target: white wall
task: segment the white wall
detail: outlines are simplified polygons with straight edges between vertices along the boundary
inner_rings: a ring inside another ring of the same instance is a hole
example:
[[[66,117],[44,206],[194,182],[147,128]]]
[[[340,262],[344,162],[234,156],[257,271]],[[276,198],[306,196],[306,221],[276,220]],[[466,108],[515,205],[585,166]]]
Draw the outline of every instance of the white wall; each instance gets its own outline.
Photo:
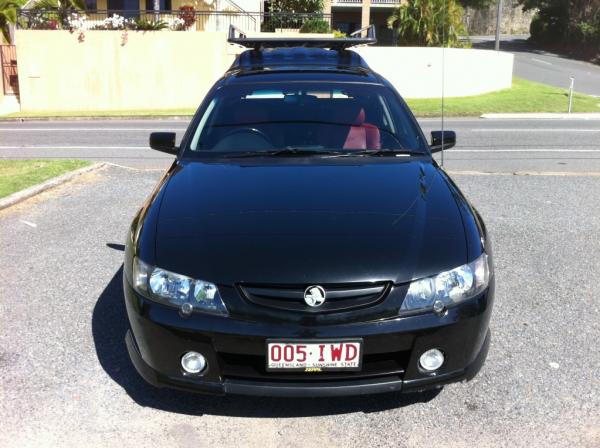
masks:
[[[444,87],[444,95],[449,97],[477,95],[511,87],[513,70],[513,54],[486,50],[464,49],[445,49],[425,47],[361,47],[354,50],[362,56],[372,69],[388,79],[404,98],[439,98],[442,94],[442,61],[445,60]],[[444,50],[444,59],[441,55]]]
[[[235,48],[226,44],[226,32],[185,32],[181,31],[129,32],[125,43],[122,31],[86,31],[84,41],[80,42],[76,33],[67,31],[17,30],[16,35],[21,106],[21,111],[81,111],[187,109],[195,109],[216,80],[220,78],[234,60]]]
[[[240,48],[226,43],[226,33],[168,31],[152,32],[129,32],[125,43],[122,31],[86,31],[84,41],[80,42],[77,34],[66,31],[16,30],[21,107],[21,111],[47,111],[195,109],[209,89],[231,64]],[[371,67],[390,80],[405,98],[441,97],[441,49],[431,48],[368,47],[357,49]],[[512,74],[512,55],[481,50],[447,49],[446,54],[446,96],[474,95],[510,87]]]

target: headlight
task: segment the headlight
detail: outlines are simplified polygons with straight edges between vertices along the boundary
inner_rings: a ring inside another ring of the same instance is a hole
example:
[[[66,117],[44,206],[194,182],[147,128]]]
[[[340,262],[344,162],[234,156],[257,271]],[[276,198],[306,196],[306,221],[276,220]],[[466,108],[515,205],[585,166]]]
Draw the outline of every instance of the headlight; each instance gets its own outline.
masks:
[[[135,256],[133,264],[133,283],[134,289],[143,295],[153,300],[170,306],[181,307],[188,302],[194,310],[221,315],[227,315],[227,310],[216,285],[209,282],[194,279],[146,264]]]
[[[425,278],[411,282],[406,296],[401,306],[400,311],[424,310],[433,307],[434,302],[441,300],[447,307],[473,297],[485,289],[489,282],[489,269],[487,256],[484,252],[480,257],[470,263],[451,270],[443,272],[435,276]]]

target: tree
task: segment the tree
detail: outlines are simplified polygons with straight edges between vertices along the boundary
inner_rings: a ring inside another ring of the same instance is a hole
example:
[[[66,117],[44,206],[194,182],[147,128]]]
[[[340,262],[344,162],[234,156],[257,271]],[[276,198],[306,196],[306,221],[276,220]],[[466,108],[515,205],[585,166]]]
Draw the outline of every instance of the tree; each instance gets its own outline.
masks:
[[[482,9],[486,8],[497,2],[497,0],[460,0],[460,4],[465,8]]]
[[[17,19],[17,10],[24,4],[24,0],[0,0],[0,28],[6,42],[10,42],[9,24],[15,24]]]
[[[273,0],[271,3],[271,9],[273,12],[282,13],[290,12],[295,13],[315,13],[322,12],[323,8],[323,0]]]
[[[599,52],[600,34],[600,0],[520,0],[524,10],[538,10],[531,25],[531,37],[534,42],[541,44],[559,45],[573,48],[579,51],[591,50],[593,52]]]
[[[317,15],[323,11],[323,0],[272,0],[270,10],[270,14],[261,27],[263,32],[271,32],[277,29],[296,29],[301,28],[305,21],[314,18],[318,18],[312,15]]]
[[[462,22],[463,8],[454,0],[411,0],[397,8],[388,19],[388,27],[395,30],[398,35],[398,44],[404,46],[439,46],[443,45],[454,46],[460,46],[460,35],[466,35],[466,31]]]

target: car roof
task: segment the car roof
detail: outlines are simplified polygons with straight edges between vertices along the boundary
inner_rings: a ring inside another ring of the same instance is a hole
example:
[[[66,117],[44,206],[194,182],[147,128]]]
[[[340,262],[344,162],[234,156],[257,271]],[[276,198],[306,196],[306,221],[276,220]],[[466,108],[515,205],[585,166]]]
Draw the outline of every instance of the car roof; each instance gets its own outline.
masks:
[[[238,55],[234,62],[225,75],[226,80],[231,83],[242,82],[282,81],[319,80],[330,80],[352,82],[381,83],[380,77],[372,71],[361,56],[354,51],[346,50],[303,47],[292,47],[290,48],[266,48],[258,50],[247,50]]]

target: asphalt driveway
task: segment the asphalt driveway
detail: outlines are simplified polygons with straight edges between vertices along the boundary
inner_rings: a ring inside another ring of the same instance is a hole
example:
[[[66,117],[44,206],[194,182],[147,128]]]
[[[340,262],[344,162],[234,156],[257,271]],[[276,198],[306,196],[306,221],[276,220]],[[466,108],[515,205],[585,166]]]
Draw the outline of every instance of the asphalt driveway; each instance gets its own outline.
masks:
[[[497,278],[496,302],[491,324],[493,335],[489,358],[480,375],[470,383],[448,386],[437,395],[388,395],[356,398],[318,399],[217,398],[152,388],[141,381],[129,363],[123,339],[127,326],[121,288],[122,243],[131,218],[161,173],[109,167],[0,212],[0,447],[55,446],[179,446],[184,447],[227,446],[293,447],[298,446],[569,446],[600,447],[600,298],[597,278],[600,271],[600,177],[592,175],[549,176],[459,175],[455,179],[485,218],[494,242]]]

